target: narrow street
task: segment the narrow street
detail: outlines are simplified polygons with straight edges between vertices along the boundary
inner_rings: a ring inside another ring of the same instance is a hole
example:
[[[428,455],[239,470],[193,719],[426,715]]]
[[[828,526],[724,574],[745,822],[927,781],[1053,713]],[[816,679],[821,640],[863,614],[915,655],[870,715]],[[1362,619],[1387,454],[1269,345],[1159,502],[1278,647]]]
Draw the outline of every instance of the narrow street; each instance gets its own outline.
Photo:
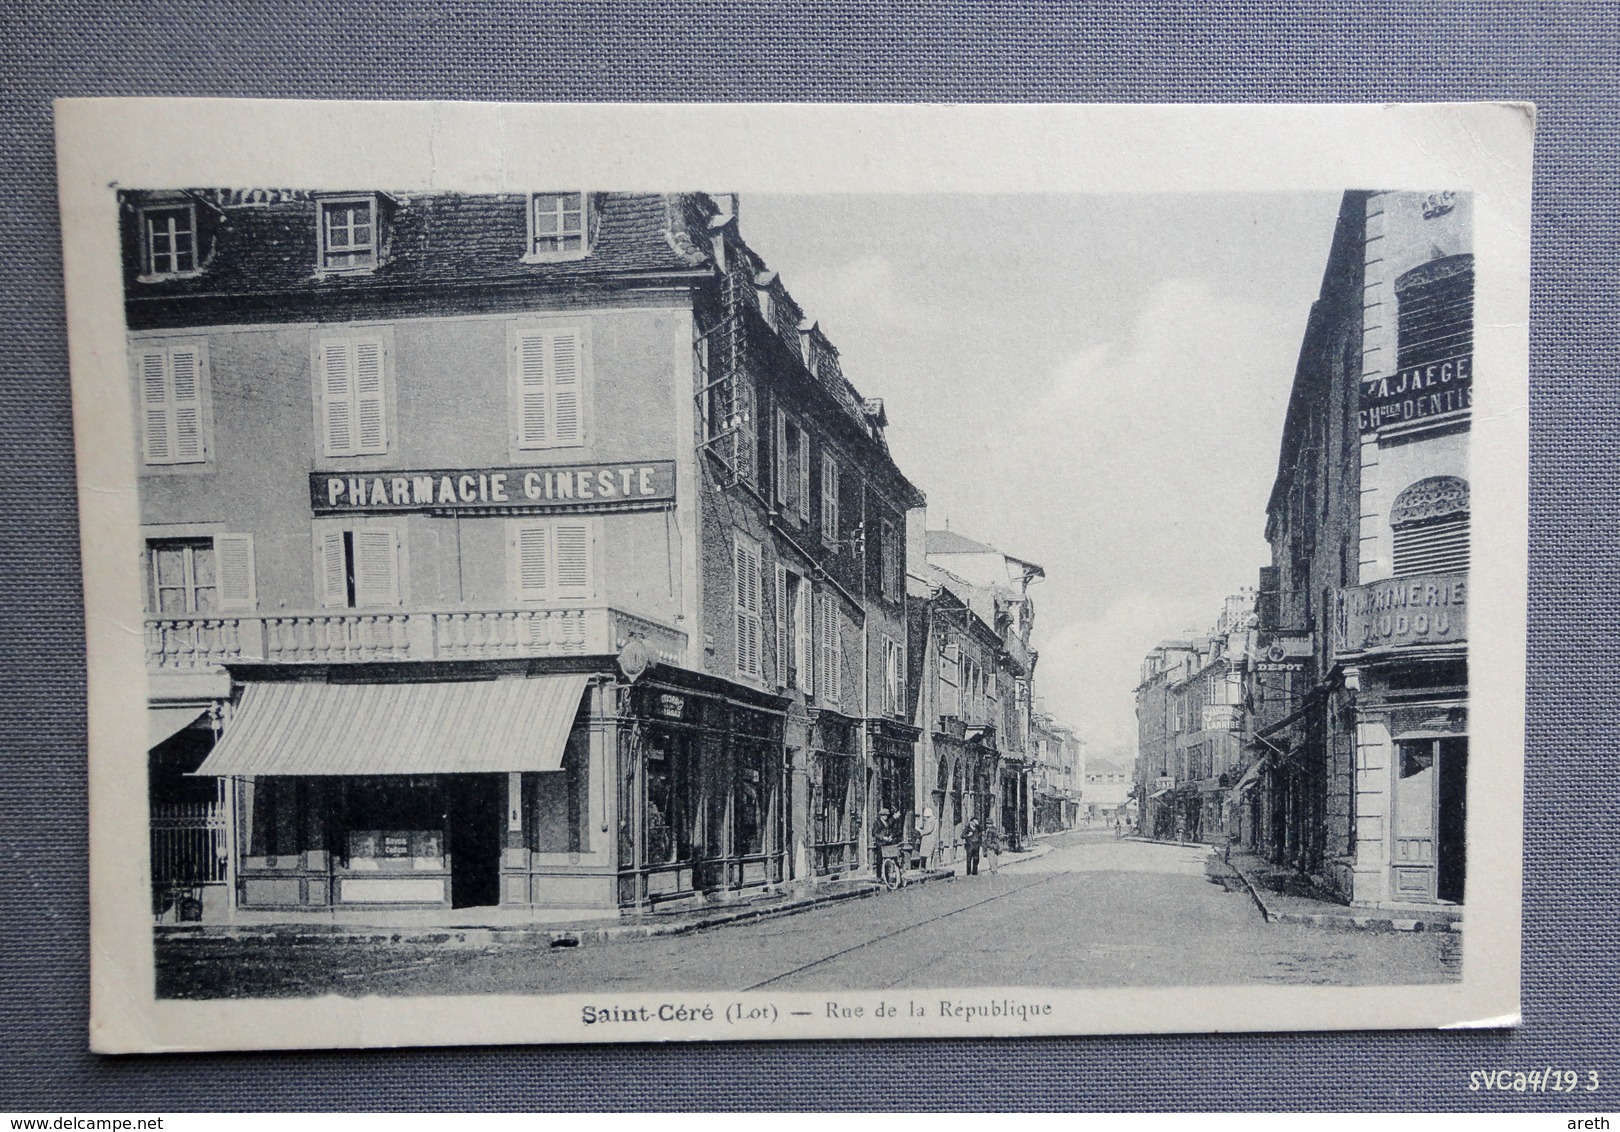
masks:
[[[1096,987],[1249,984],[1382,985],[1449,981],[1459,976],[1461,937],[1448,933],[1369,932],[1265,922],[1249,895],[1214,882],[1206,874],[1207,848],[1115,840],[1111,831],[1077,831],[1055,836],[1046,855],[1003,866],[999,875],[963,876],[788,916],[685,935],[553,950],[514,945],[469,948],[408,944],[245,941],[159,942],[159,997],[575,993],[596,991],[885,989],[978,985]]]

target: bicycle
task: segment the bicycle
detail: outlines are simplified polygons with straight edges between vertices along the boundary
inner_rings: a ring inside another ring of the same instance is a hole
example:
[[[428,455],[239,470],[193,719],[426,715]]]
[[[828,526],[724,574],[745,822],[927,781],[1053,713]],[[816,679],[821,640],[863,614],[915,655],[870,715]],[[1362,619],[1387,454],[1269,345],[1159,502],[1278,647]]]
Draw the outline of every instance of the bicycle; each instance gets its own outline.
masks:
[[[903,860],[912,852],[909,846],[898,844],[878,845],[879,861],[878,877],[880,882],[887,891],[896,891],[907,884]]]

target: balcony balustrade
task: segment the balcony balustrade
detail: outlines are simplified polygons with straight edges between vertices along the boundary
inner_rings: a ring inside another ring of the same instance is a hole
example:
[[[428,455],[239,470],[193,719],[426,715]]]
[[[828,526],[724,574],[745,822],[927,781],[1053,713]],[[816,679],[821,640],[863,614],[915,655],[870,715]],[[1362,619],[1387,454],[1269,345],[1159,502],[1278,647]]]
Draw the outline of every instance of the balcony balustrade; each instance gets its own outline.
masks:
[[[146,619],[146,654],[148,667],[167,670],[214,669],[228,663],[348,663],[369,661],[514,659],[615,654],[633,637],[642,637],[655,660],[678,665],[687,649],[687,634],[609,605],[535,609],[386,612],[352,611],[269,615],[156,617]]]

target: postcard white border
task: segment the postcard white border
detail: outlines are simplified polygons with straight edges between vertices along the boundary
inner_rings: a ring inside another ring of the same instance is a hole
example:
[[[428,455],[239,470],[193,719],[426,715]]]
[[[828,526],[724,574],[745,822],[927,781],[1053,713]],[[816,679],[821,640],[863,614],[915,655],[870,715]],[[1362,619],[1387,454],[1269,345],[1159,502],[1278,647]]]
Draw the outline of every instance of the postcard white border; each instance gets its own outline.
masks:
[[[142,99],[58,101],[57,132],[87,618],[91,881],[91,1048],[103,1052],[652,1040],[841,1038],[1510,1026],[1518,1019],[1528,494],[1528,283],[1533,109],[1525,104],[1191,106],[539,104]],[[944,993],[736,994],[613,995],[615,1003],[772,1001],[784,1012],[832,998],[868,1006],[863,1020],[618,1027],[583,1024],[579,1007],[600,995],[185,1001],[155,1000],[146,860],[145,767],[123,739],[146,733],[134,435],[125,412],[125,336],[114,186],[239,185],[315,188],[379,185],[478,192],[511,191],[543,183],[585,183],[627,189],[710,188],[748,192],[1177,192],[1451,188],[1474,193],[1477,278],[1472,500],[1476,547],[1471,574],[1470,893],[1462,980],[1457,984],[1366,988],[1264,986],[1100,989],[956,988],[951,998],[1052,1003],[1052,1012],[1018,1025],[871,1015],[877,1002],[937,1001]]]

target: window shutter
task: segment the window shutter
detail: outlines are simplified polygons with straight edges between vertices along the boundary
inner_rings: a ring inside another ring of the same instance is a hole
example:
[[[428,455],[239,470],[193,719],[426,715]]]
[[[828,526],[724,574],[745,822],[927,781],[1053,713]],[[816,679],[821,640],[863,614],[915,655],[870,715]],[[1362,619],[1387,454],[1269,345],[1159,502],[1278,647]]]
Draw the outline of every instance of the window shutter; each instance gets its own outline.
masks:
[[[799,466],[798,470],[799,484],[798,512],[802,522],[808,524],[811,514],[811,470],[809,436],[802,428],[799,432]]]
[[[739,541],[735,545],[735,589],[736,665],[739,672],[745,675],[756,676],[760,675],[760,558],[757,550]]]
[[[352,343],[355,396],[355,412],[357,424],[356,452],[370,454],[386,453],[386,423],[382,344],[380,340],[363,340]]]
[[[168,353],[172,380],[173,459],[177,462],[198,462],[204,458],[202,429],[201,372],[201,359],[199,350],[194,347],[173,348]]]
[[[252,610],[256,604],[253,541],[252,534],[219,534],[214,537],[218,607],[223,610]]]
[[[578,445],[582,443],[583,434],[581,418],[581,346],[579,330],[571,328],[554,332],[551,337],[551,381],[553,397],[553,443],[559,445]]]
[[[544,523],[518,523],[516,527],[513,545],[514,551],[514,577],[519,600],[535,600],[547,597],[550,593],[551,527]]]
[[[171,415],[166,350],[142,351],[139,361],[143,426],[145,435],[145,458],[148,463],[172,463],[174,448],[171,439]]]
[[[775,679],[778,686],[785,687],[787,683],[788,663],[789,621],[790,611],[786,568],[778,562],[775,567],[775,648],[776,662]]]
[[[547,344],[545,335],[538,331],[525,331],[518,334],[517,345],[517,382],[519,429],[519,448],[544,447],[550,443],[550,436],[546,363]]]
[[[580,598],[590,597],[593,589],[590,557],[591,543],[589,522],[584,520],[558,521],[553,526],[554,559],[555,563],[555,595],[559,597]]]
[[[347,588],[347,564],[343,541],[343,533],[340,529],[331,528],[318,531],[315,546],[315,564],[317,587],[323,607],[343,607],[348,605]]]
[[[822,458],[822,486],[821,519],[823,539],[830,543],[836,543],[840,537],[839,522],[839,502],[838,465],[830,455],[824,452]]]
[[[775,464],[774,483],[774,497],[777,504],[785,507],[788,501],[788,485],[790,472],[787,443],[787,424],[786,415],[781,409],[777,409],[775,414],[774,445]]]
[[[322,342],[320,351],[323,424],[326,456],[349,455],[355,453],[354,385],[350,371],[350,357],[349,344],[339,340]]]
[[[353,532],[356,586],[356,605],[365,607],[399,605],[399,590],[397,542],[395,531],[386,529],[360,529]]]
[[[814,598],[812,605],[812,642],[813,646],[812,661],[815,667],[815,684],[825,698],[828,691],[825,668],[826,664],[825,642],[826,636],[825,606],[824,595],[817,594]]]
[[[807,694],[815,694],[815,681],[813,675],[815,660],[813,649],[813,614],[812,610],[813,590],[809,580],[800,580],[796,604],[796,619],[797,641],[796,646],[797,666],[801,689]]]
[[[829,703],[836,704],[840,701],[842,686],[841,659],[841,629],[836,598],[830,593],[824,596],[823,628],[824,652],[823,696]]]

